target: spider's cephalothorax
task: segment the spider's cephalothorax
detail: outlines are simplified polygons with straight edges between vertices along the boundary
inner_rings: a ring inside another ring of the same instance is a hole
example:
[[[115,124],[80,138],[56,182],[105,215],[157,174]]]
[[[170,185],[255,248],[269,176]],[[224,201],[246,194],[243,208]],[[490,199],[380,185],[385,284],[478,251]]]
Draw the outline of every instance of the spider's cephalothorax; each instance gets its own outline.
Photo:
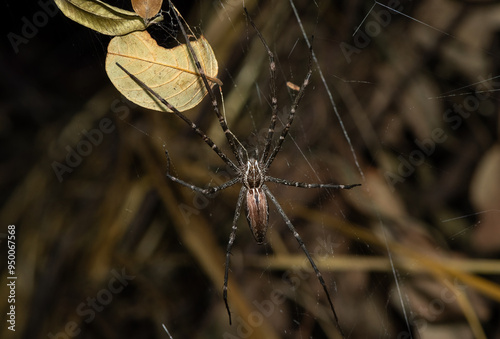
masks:
[[[264,171],[256,159],[251,159],[247,161],[243,179],[243,186],[247,189],[246,196],[247,220],[250,228],[255,239],[258,244],[263,244],[267,230],[269,213],[267,199],[264,191],[262,188],[265,178]]]
[[[247,217],[250,228],[258,244],[263,244],[268,226],[268,205],[267,198],[269,198],[304,252],[322,286],[335,319],[336,325],[343,336],[335,309],[323,277],[298,233],[276,198],[266,185],[266,181],[289,186],[305,188],[350,189],[360,184],[348,185],[305,183],[267,176],[267,172],[279,152],[293,122],[296,110],[308,84],[312,71],[312,49],[310,49],[309,69],[296,95],[283,128],[278,139],[274,140],[274,136],[278,110],[276,95],[276,67],[273,54],[269,47],[251,19],[245,9],[248,18],[255,29],[267,52],[270,63],[270,81],[272,113],[264,148],[258,160],[248,157],[248,151],[228,128],[224,115],[221,114],[216,97],[195,52],[192,47],[183,25],[175,11],[174,13],[184,36],[190,53],[213,104],[213,109],[218,119],[236,161],[232,160],[193,122],[152,89],[134,75],[118,64],[121,69],[142,87],[163,103],[177,116],[187,123],[220,158],[227,165],[236,172],[236,176],[223,184],[215,187],[203,188],[194,185],[180,179],[170,173],[170,158],[167,151],[167,177],[173,181],[205,195],[210,195],[239,183],[242,184],[238,198],[226,252],[226,261],[224,277],[223,297],[231,325],[231,314],[227,299],[227,292],[229,268],[231,250],[236,236],[237,224],[241,208],[246,197]]]

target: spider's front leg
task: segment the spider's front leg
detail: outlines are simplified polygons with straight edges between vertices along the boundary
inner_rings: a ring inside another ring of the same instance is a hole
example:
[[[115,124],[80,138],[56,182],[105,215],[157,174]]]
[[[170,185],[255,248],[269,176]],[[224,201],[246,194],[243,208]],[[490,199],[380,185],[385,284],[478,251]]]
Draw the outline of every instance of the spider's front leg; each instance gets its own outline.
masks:
[[[171,162],[169,154],[166,149],[165,152],[167,159],[167,169],[166,176],[171,180],[184,186],[189,188],[194,191],[208,196],[231,186],[235,184],[239,181],[238,176],[218,186],[206,188],[202,188],[182,180],[177,177],[173,176],[170,172],[170,164]]]

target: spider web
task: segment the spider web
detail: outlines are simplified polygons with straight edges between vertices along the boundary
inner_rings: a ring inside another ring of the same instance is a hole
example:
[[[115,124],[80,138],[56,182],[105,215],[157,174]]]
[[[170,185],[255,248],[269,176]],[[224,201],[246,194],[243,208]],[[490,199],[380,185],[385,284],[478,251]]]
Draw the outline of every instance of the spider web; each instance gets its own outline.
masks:
[[[268,174],[276,177],[314,183],[363,184],[349,191],[318,190],[268,185],[299,232],[325,278],[343,330],[347,338],[499,338],[498,323],[498,214],[500,201],[498,131],[498,4],[442,1],[277,1],[261,2],[237,0],[175,4],[195,33],[207,36],[218,58],[227,120],[231,130],[249,150],[262,149],[270,118],[269,64],[265,50],[242,11],[245,5],[277,58],[278,134],[296,92],[286,82],[300,85],[307,71],[310,44],[314,47],[313,74],[288,138]],[[165,150],[169,150],[174,174],[199,186],[220,184],[232,175],[217,156],[175,116],[142,110],[120,97],[104,75],[104,57],[108,39],[52,13],[44,1],[27,6],[7,1],[12,33],[29,36],[16,53],[9,42],[4,62],[5,116],[2,127],[5,181],[3,187],[0,234],[0,251],[7,254],[6,225],[17,224],[18,281],[16,298],[18,332],[25,337],[70,337],[67,331],[79,332],[77,337],[158,338],[212,337],[233,338],[339,338],[320,283],[280,216],[271,205],[268,245],[257,246],[242,216],[232,253],[228,300],[233,314],[233,326],[229,326],[222,298],[223,263],[238,190],[231,188],[212,197],[204,197],[165,180]],[[228,155],[230,152],[208,101],[188,113]],[[164,25],[151,32],[163,45],[175,45],[178,30],[167,11]],[[60,180],[52,166],[55,161],[68,165],[68,159],[76,161]],[[2,326],[0,337],[11,338],[13,333]],[[129,1],[108,2],[130,10]],[[79,163],[71,156],[84,152]],[[1,300],[7,300],[7,290],[3,288]],[[32,31],[22,25],[33,23]]]
[[[444,128],[443,122],[436,121],[436,117],[430,119],[430,122],[425,122],[429,113],[425,114],[421,113],[421,119],[425,119],[422,123],[414,119],[407,119],[405,129],[409,130],[406,136],[402,136],[402,140],[409,139],[407,147],[395,152],[395,140],[389,140],[394,137],[388,137],[392,130],[388,128],[393,124],[389,121],[385,121],[387,129],[383,130],[381,137],[376,137],[379,144],[377,151],[379,153],[373,153],[367,158],[380,166],[379,171],[383,174],[376,178],[372,168],[361,165],[358,156],[367,156],[362,152],[363,146],[360,151],[354,144],[351,139],[359,139],[355,133],[368,133],[374,131],[367,131],[370,127],[360,125],[366,123],[363,119],[370,119],[367,112],[362,112],[365,116],[355,113],[353,117],[346,117],[340,113],[336,103],[335,92],[331,87],[338,86],[350,86],[351,91],[361,91],[363,85],[372,85],[368,87],[384,86],[376,81],[370,80],[348,80],[344,81],[340,84],[332,85],[330,82],[337,77],[334,70],[329,67],[328,82],[323,70],[324,66],[314,53],[315,71],[319,78],[314,86],[320,87],[319,82],[323,86],[326,94],[323,98],[325,102],[329,103],[331,111],[337,119],[338,127],[340,127],[340,132],[345,140],[345,149],[343,153],[350,155],[343,160],[351,164],[351,170],[359,173],[360,182],[367,186],[366,193],[363,197],[370,206],[371,211],[374,222],[372,225],[373,232],[378,235],[378,240],[374,241],[379,248],[375,250],[368,249],[374,245],[373,239],[367,240],[363,237],[356,238],[356,230],[352,234],[354,242],[358,242],[367,247],[354,256],[354,260],[358,259],[357,264],[362,260],[366,259],[366,255],[371,256],[380,255],[385,258],[386,262],[385,275],[379,278],[375,277],[371,283],[380,284],[385,280],[389,281],[391,287],[387,292],[385,310],[379,310],[385,316],[378,318],[378,324],[369,329],[363,328],[360,324],[364,322],[354,317],[353,326],[349,329],[350,337],[362,337],[368,334],[373,335],[378,329],[381,336],[386,337],[395,337],[403,335],[409,337],[429,337],[441,331],[446,331],[446,326],[438,326],[432,323],[439,319],[444,319],[451,314],[452,319],[461,319],[463,326],[464,338],[472,335],[480,337],[484,332],[478,324],[478,318],[477,309],[480,304],[473,305],[470,298],[477,296],[477,291],[469,289],[465,291],[461,284],[461,280],[457,278],[460,274],[457,272],[448,272],[441,264],[439,268],[424,266],[419,268],[415,274],[410,274],[407,267],[399,261],[409,259],[416,260],[415,266],[418,262],[415,257],[423,253],[424,259],[426,255],[432,257],[434,252],[427,249],[419,247],[411,248],[410,253],[401,254],[401,249],[395,246],[395,242],[402,239],[411,242],[412,237],[418,235],[404,228],[410,225],[411,227],[418,226],[429,232],[428,228],[432,223],[419,222],[414,211],[404,211],[404,206],[397,206],[397,208],[392,209],[375,201],[383,197],[378,195],[384,191],[374,184],[381,185],[385,183],[385,190],[389,189],[392,193],[397,187],[396,185],[412,182],[409,187],[415,190],[415,186],[419,188],[419,182],[413,182],[416,179],[411,175],[406,175],[406,173],[399,173],[398,163],[392,165],[384,161],[390,161],[390,159],[376,159],[376,156],[387,156],[385,152],[389,151],[392,155],[394,159],[404,165],[407,164],[397,156],[405,154],[410,161],[418,162],[418,158],[412,158],[410,157],[420,155],[414,151],[429,151],[429,148],[417,148],[423,143],[418,143],[420,137],[427,135],[432,137],[433,133],[437,133],[442,130],[446,133],[452,133]],[[374,2],[372,7],[366,9],[365,16],[361,16],[358,24],[352,30],[353,37],[357,37],[364,26],[368,29],[373,29],[374,21],[379,24],[380,31],[370,32],[375,36],[369,36],[365,31],[365,36],[374,44],[385,39],[399,40],[391,35],[395,33],[390,29],[391,20],[397,21],[393,26],[404,25],[406,29],[425,30],[419,34],[433,36],[435,40],[449,39],[453,42],[462,44],[464,38],[446,32],[456,30],[456,27],[450,24],[442,29],[435,26],[438,23],[429,24],[424,21],[410,15],[406,14],[403,10],[405,6],[401,4],[395,6],[401,10],[394,10],[394,4],[387,5],[378,2]],[[321,170],[318,169],[318,159],[314,165],[308,158],[313,157],[314,151],[303,141],[308,139],[308,133],[304,126],[307,125],[306,119],[311,119],[310,110],[307,103],[302,103],[299,115],[295,124],[295,129],[291,134],[290,140],[288,142],[294,146],[289,146],[289,153],[280,155],[286,158],[284,166],[285,170],[281,172],[287,174],[286,169],[290,169],[298,165],[299,162],[304,162],[310,173],[309,175],[305,175],[303,181],[315,182],[323,180],[324,176]],[[481,92],[474,88],[468,92],[457,94],[453,91],[458,91],[475,86],[491,82],[494,78],[490,75],[485,74],[482,80],[475,83],[471,81],[470,85],[465,85],[461,88],[455,89],[442,95],[443,91],[438,90],[444,86],[450,86],[448,83],[442,84],[443,79],[435,76],[436,87],[432,87],[426,97],[421,92],[416,95],[419,100],[425,100],[431,102],[431,104],[414,103],[417,99],[410,99],[405,97],[401,104],[396,101],[396,104],[401,105],[400,109],[410,109],[414,111],[421,109],[428,109],[427,105],[431,107],[436,116],[441,108],[445,113],[446,107],[451,104],[449,99],[456,96],[474,95],[474,93]],[[296,23],[302,36],[295,31],[297,41],[289,51],[289,55],[293,54],[299,43],[305,41],[307,46],[310,46],[309,34],[314,34],[318,29],[322,22],[314,21],[314,15],[306,18],[314,22],[313,26],[309,25],[309,32],[304,27],[304,21],[295,6],[294,2],[290,1],[290,7],[293,13],[292,17],[295,17]],[[350,47],[343,46],[343,56],[348,64],[352,63],[359,52],[369,54],[370,47],[366,46],[357,46],[355,41],[350,41]],[[267,279],[263,279],[264,283],[270,283],[274,286],[280,286],[272,276],[271,272],[276,271],[275,263],[276,259],[271,259],[271,249],[266,249],[265,254],[267,258],[267,264],[262,264],[262,269],[265,270],[264,276],[267,275]],[[423,167],[428,167],[427,170],[434,170],[443,164],[433,158],[434,152],[444,152],[436,145],[430,154],[424,154]],[[293,319],[298,328],[292,328],[284,329],[283,333],[287,335],[299,331],[304,321],[303,315],[308,313],[301,308],[296,306],[294,307],[297,313]],[[294,68],[294,71],[286,70],[286,67],[294,67],[287,65],[283,61],[279,64],[284,78],[293,78],[297,84],[300,84],[300,68]],[[259,134],[259,127],[263,124],[259,117],[254,112],[262,113],[248,108],[248,114],[250,117],[250,121],[255,134]],[[327,198],[320,196],[316,203],[316,207],[323,213],[327,207],[325,207],[325,201],[334,200],[340,196],[331,192],[326,192]],[[259,104],[266,106],[266,91],[263,84],[256,84],[254,97],[258,99]],[[292,212],[298,209],[297,204],[305,204],[296,199],[290,198],[289,193],[282,196],[288,203]],[[343,212],[350,210],[343,205],[340,205],[335,202],[332,204],[338,207],[336,214],[342,219],[348,220],[349,217]],[[454,255],[454,251],[449,247],[454,247],[454,243],[450,243],[446,242],[439,242],[440,246],[444,246],[449,252],[443,256],[443,260],[448,259]],[[328,234],[327,225],[328,222],[320,218],[319,224],[312,222],[308,227],[319,227],[324,233],[322,234]],[[340,292],[334,278],[329,284],[336,292],[336,298],[343,298]],[[394,202],[401,203],[404,205],[408,204],[412,199],[406,200],[398,194],[393,197],[398,196],[399,201],[393,198]],[[456,213],[460,214],[464,206],[457,206],[451,203],[450,208]],[[279,228],[280,220],[280,215],[274,215],[273,227]],[[335,265],[343,261],[341,257],[338,261],[330,260],[331,270],[335,272]],[[409,2],[409,13],[418,12],[419,8],[415,9]],[[394,182],[391,171],[399,175],[398,181]],[[374,300],[379,296],[375,293],[376,289],[369,293]],[[345,125],[344,118],[349,121],[351,129],[348,131]],[[302,306],[300,300],[299,291],[294,302]],[[414,295],[422,292],[422,288],[425,290],[424,297],[420,298]],[[383,12],[389,14],[389,19],[378,16]],[[287,237],[286,230],[279,233],[279,237]],[[436,100],[442,101],[438,104],[440,108],[432,107]],[[321,299],[320,290],[318,287],[316,299]],[[297,135],[303,138],[302,142],[294,140]],[[442,296],[447,293],[454,295],[448,299]],[[365,172],[367,169],[370,174],[370,179],[366,179]],[[436,140],[435,144],[443,142],[435,134]],[[431,215],[441,214],[431,210],[427,212]],[[315,47],[314,52],[322,47],[316,40],[315,44],[321,47]],[[306,95],[310,95],[311,91],[319,91],[315,87],[313,90],[309,89]],[[489,93],[494,93],[495,89],[489,89],[483,91]],[[400,318],[400,322],[394,325],[394,318]],[[366,142],[369,140],[369,135],[362,135]],[[355,125],[357,124],[358,130],[352,128],[353,120]],[[271,242],[272,245],[274,241],[279,242],[274,235]],[[423,165],[419,163],[416,165],[409,163],[412,166],[417,167]],[[330,250],[335,254],[334,246],[330,246]],[[307,279],[308,282],[314,284],[314,279]],[[448,219],[441,219],[441,223],[448,222]],[[431,274],[431,278],[425,279],[426,274]],[[344,179],[341,183],[351,183],[352,181],[347,181]],[[425,18],[426,14],[424,9],[421,15]],[[466,226],[464,232],[470,231],[469,227]],[[288,244],[293,246],[293,237]],[[292,270],[293,265],[289,264],[288,269]],[[456,228],[464,227],[463,225],[455,225]],[[491,102],[495,102],[494,98],[488,98]],[[286,114],[282,114],[282,120],[286,118]],[[401,134],[401,126],[397,126],[397,128]],[[372,307],[374,312],[376,307],[373,302]],[[438,178],[441,176],[437,173],[434,178]],[[311,333],[318,335],[312,328]],[[343,76],[337,78],[346,79],[350,79]],[[470,217],[474,214],[470,214],[462,218]],[[426,289],[435,289],[431,293]],[[366,79],[370,79],[370,76],[365,74]],[[344,88],[343,95],[348,95]],[[313,316],[320,323],[320,318]],[[447,229],[442,230],[446,236]],[[451,118],[447,116],[442,119],[444,120]],[[378,257],[373,261],[375,263],[380,258]],[[380,22],[386,19],[390,22]],[[437,246],[435,242],[431,241],[434,246]],[[344,310],[349,309],[345,307],[340,308]],[[390,27],[381,27],[385,24]],[[428,215],[422,219],[424,220],[429,217]],[[359,255],[366,254],[363,258]],[[367,148],[373,148],[369,144]],[[402,212],[407,213],[404,217]],[[390,309],[386,308],[389,303]],[[451,334],[454,329],[450,328]],[[263,62],[264,66],[260,66],[265,68],[265,62]],[[321,5],[318,5],[319,12]],[[392,111],[389,116],[395,113]],[[434,272],[440,269],[439,273]],[[325,333],[332,333],[326,330]],[[351,106],[351,111],[355,108]],[[391,214],[396,212],[396,216]],[[243,320],[240,324],[245,324]],[[394,330],[395,326],[399,330]],[[237,116],[234,120],[238,121]],[[296,194],[291,193],[293,197]],[[245,227],[243,224],[239,227]],[[382,178],[381,182],[377,181]],[[298,223],[301,224],[300,218]],[[370,271],[367,267],[365,270]],[[266,11],[262,8],[262,12]],[[248,31],[248,35],[252,34]],[[237,333],[229,331],[229,333]],[[231,15],[227,14],[228,18]],[[470,205],[469,208],[474,208]],[[251,259],[246,260],[251,262]],[[354,48],[356,50],[353,54]],[[424,144],[423,147],[428,146]],[[402,232],[400,228],[404,229]],[[427,264],[429,262],[424,260]],[[426,7],[422,5],[422,8]],[[245,256],[245,254],[240,255]]]

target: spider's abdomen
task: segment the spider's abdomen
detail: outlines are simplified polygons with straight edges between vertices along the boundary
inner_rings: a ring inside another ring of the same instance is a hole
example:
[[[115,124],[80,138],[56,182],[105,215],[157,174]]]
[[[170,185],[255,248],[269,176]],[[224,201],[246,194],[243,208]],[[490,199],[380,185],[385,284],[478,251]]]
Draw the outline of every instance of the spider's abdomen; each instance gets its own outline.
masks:
[[[268,208],[267,199],[264,192],[262,188],[252,188],[247,191],[246,203],[247,207],[247,219],[249,226],[256,241],[259,245],[264,243],[268,225],[268,221],[269,213]]]

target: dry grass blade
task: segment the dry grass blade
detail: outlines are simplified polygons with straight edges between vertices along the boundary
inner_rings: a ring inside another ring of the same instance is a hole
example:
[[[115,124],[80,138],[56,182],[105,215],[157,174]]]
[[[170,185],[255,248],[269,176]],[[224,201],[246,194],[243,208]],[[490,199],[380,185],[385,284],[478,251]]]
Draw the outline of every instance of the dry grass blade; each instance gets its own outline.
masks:
[[[159,94],[180,111],[185,111],[196,106],[203,99],[207,92],[203,84],[189,53],[187,46],[183,44],[171,49],[166,49],[158,45],[148,32],[144,31],[129,34],[125,36],[113,38],[108,47],[108,54],[106,60],[106,71],[114,86],[126,97],[133,102],[148,109],[172,112],[162,104],[147,91],[141,87],[116,65],[117,62],[140,79]],[[215,83],[222,84],[217,78],[218,64],[212,49],[205,37],[201,37],[191,43],[212,86]]]

